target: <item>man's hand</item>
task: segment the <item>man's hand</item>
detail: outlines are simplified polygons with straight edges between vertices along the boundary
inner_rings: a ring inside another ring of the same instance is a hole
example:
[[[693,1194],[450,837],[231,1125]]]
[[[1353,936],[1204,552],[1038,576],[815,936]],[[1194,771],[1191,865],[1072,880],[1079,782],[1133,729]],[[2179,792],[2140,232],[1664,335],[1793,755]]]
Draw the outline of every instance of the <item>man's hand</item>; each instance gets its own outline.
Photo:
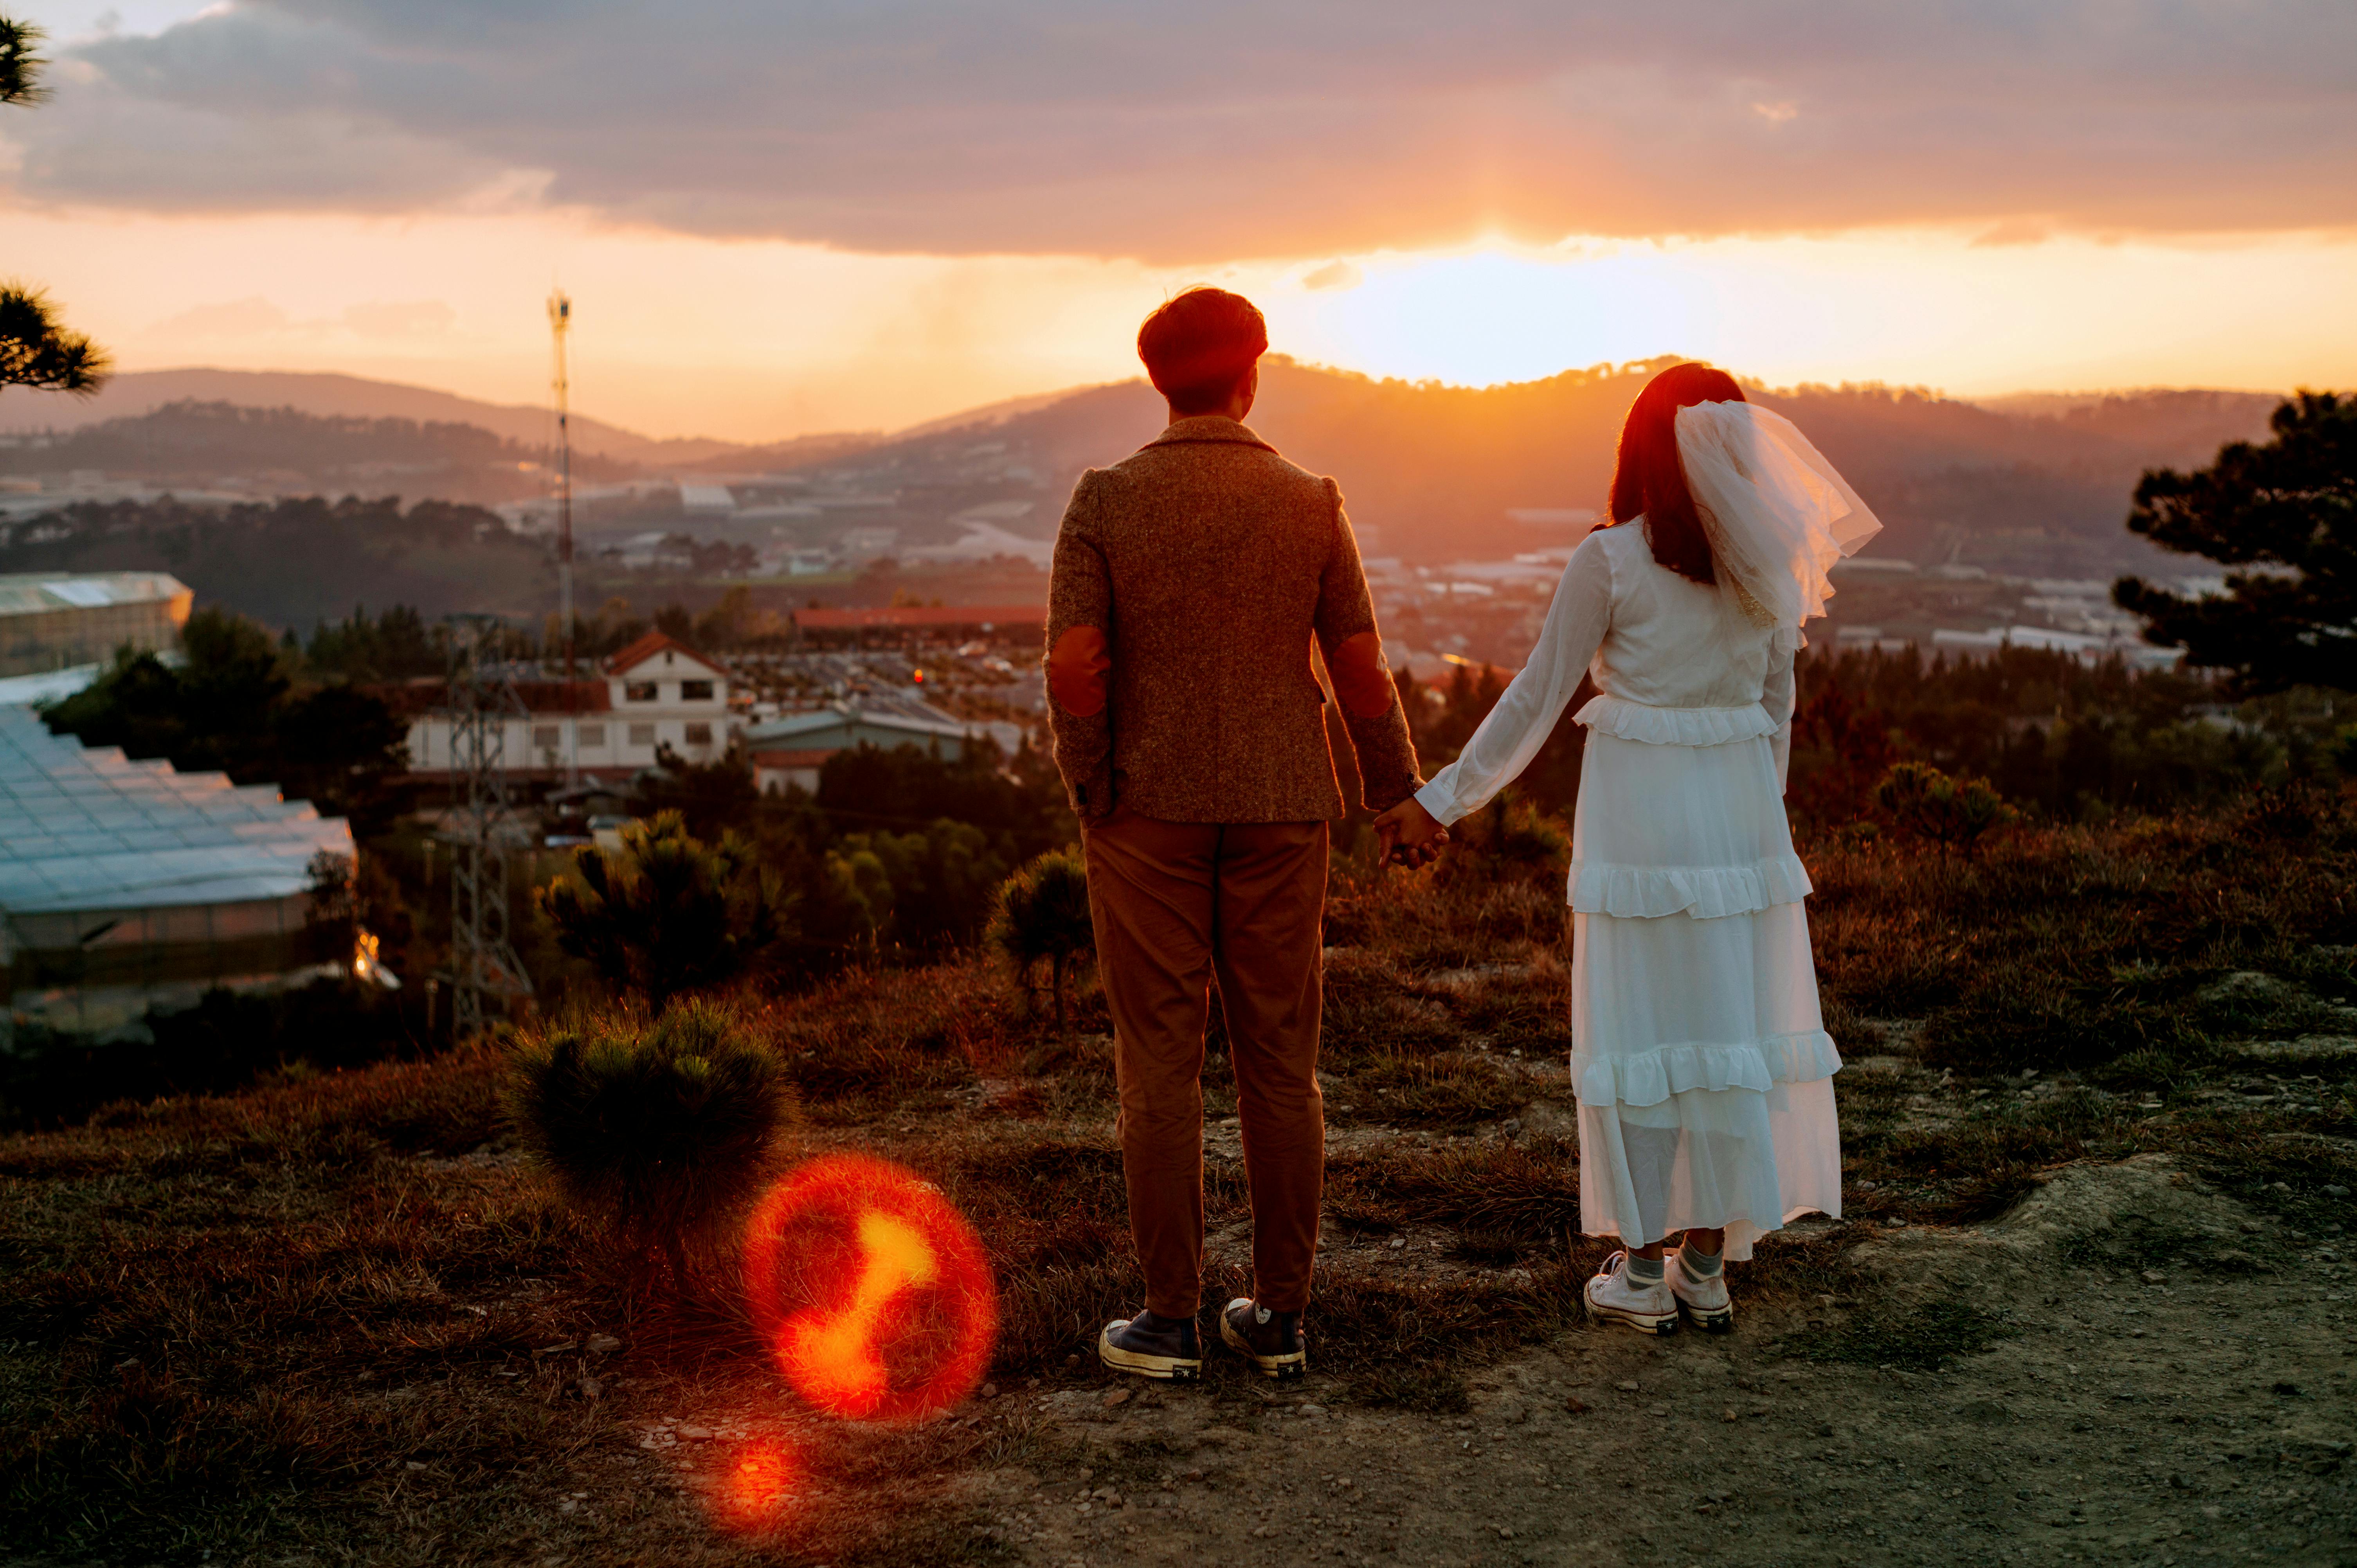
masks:
[[[1383,847],[1383,863],[1414,869],[1428,865],[1437,857],[1449,833],[1412,795],[1376,818],[1374,827]]]

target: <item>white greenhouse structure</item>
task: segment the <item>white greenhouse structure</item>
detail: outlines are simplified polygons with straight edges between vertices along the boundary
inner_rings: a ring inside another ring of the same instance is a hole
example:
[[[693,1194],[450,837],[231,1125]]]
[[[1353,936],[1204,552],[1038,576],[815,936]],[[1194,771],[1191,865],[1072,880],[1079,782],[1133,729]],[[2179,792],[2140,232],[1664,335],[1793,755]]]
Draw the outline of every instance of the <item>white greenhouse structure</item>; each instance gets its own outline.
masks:
[[[29,706],[0,707],[0,980],[8,1005],[0,1021],[0,1047],[28,1026],[104,1040],[139,1032],[147,1009],[191,1005],[210,987],[265,988],[349,971],[354,955],[332,950],[331,928],[310,919],[314,857],[354,854],[346,822],[320,817],[308,802],[284,800],[274,785],[234,786],[222,773],[178,773],[167,761],[128,761],[118,747],[86,748],[71,736],[53,736]]]

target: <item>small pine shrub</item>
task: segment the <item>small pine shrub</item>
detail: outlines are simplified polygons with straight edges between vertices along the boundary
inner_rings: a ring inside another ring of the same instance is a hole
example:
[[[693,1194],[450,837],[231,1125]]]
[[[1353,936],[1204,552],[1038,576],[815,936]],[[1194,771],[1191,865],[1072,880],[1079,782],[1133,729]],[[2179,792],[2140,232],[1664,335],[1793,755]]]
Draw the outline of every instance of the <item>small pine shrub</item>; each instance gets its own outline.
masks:
[[[1874,789],[1875,800],[1902,834],[1939,844],[1943,854],[1954,849],[1970,856],[1986,832],[2018,821],[2018,813],[1984,778],[1952,778],[1936,768],[1918,761],[1902,761],[1892,766]]]
[[[1567,874],[1571,836],[1566,824],[1516,791],[1500,795],[1490,806],[1463,819],[1450,829],[1451,845],[1443,857],[1444,877],[1452,881],[1474,878],[1483,881],[1559,879]]]
[[[1070,849],[1047,852],[1022,867],[1000,887],[985,941],[1008,966],[1028,997],[1035,997],[1038,967],[1047,963],[1058,1031],[1067,1027],[1067,982],[1075,969],[1093,954],[1094,934],[1090,912],[1086,865],[1081,854]]]
[[[745,1035],[726,1010],[706,1001],[677,1004],[651,1027],[627,1015],[551,1028],[524,1038],[516,1049],[505,1095],[511,1117],[529,1152],[554,1176],[569,1201],[605,1222],[629,1260],[637,1284],[654,1256],[667,1262],[675,1291],[688,1293],[694,1262],[710,1258],[733,1219],[753,1198],[768,1169],[773,1141],[798,1111],[793,1090],[774,1053]]]
[[[2244,833],[2266,842],[2281,844],[2304,843],[2315,839],[2329,811],[2322,797],[2310,787],[2299,784],[2286,784],[2258,790],[2249,800],[2239,824]]]
[[[2335,772],[2343,779],[2357,779],[2357,724],[2339,728],[2326,744],[2326,755]]]

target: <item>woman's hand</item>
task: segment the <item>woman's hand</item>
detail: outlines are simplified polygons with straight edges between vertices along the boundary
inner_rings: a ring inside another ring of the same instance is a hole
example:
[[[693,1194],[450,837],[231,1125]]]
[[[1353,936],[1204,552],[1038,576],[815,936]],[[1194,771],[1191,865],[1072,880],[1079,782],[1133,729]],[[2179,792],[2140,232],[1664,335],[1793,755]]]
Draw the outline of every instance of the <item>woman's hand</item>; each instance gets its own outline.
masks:
[[[1412,795],[1376,818],[1374,827],[1382,845],[1384,863],[1415,869],[1435,861],[1448,838],[1448,831]]]

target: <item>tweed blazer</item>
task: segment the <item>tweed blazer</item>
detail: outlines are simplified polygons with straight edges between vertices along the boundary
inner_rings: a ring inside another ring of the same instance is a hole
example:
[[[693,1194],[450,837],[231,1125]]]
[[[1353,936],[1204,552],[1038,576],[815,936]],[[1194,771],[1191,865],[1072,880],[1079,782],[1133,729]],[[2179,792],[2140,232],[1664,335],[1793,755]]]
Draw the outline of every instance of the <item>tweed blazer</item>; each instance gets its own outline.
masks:
[[[1065,511],[1054,553],[1046,660],[1056,762],[1082,817],[1102,818],[1119,801],[1147,816],[1183,823],[1329,821],[1344,811],[1324,723],[1325,693],[1312,661],[1321,652],[1359,766],[1367,807],[1385,810],[1421,786],[1416,757],[1382,647],[1358,550],[1335,482],[1294,467],[1245,425],[1219,414],[1182,418],[1127,460],[1082,474]]]

